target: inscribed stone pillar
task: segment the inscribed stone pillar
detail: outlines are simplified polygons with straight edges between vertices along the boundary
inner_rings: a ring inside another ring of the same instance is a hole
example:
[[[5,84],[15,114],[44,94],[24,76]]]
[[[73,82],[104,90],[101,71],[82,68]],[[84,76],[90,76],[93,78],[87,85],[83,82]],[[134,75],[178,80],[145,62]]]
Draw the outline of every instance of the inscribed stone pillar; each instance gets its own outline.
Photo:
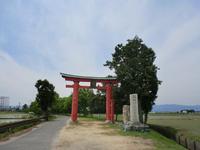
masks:
[[[130,117],[130,109],[129,105],[123,105],[123,123],[127,123],[129,121]]]
[[[139,121],[139,116],[138,101],[138,95],[136,94],[130,94],[130,121],[134,123],[138,123]]]

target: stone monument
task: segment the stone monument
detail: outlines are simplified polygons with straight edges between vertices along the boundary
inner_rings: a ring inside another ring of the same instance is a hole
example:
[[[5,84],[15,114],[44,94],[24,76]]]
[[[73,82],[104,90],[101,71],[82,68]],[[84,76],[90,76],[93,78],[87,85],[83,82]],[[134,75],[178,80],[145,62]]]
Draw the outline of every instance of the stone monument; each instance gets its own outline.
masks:
[[[137,94],[130,94],[130,121],[134,123],[139,123],[140,121],[139,122],[139,117],[138,102],[138,98]]]
[[[123,122],[124,124],[128,122],[130,119],[130,106],[128,105],[124,105],[123,108]]]
[[[130,94],[130,118],[129,120],[131,121],[124,122],[124,129],[125,131],[129,130],[142,131],[147,131],[149,128],[149,126],[141,123],[139,119],[139,110],[138,99],[138,95],[136,94]],[[123,118],[123,120],[127,120],[125,119]]]

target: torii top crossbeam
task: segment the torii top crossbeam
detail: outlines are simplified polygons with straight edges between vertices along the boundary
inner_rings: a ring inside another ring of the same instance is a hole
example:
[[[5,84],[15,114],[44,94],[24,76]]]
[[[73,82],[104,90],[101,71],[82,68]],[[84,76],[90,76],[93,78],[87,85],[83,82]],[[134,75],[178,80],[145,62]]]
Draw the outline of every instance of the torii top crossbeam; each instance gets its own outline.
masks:
[[[78,94],[79,88],[96,88],[99,90],[106,90],[106,120],[110,122],[110,121],[113,122],[114,120],[114,102],[112,98],[112,87],[113,85],[118,83],[116,77],[99,77],[85,76],[73,75],[69,74],[61,73],[61,76],[67,81],[72,81],[75,83],[72,85],[66,85],[66,88],[73,88],[72,106],[71,120],[74,121],[78,120],[77,119],[78,107]],[[85,86],[79,85],[79,82],[90,82],[90,86]],[[103,83],[102,86],[96,85],[96,83]]]
[[[117,78],[115,77],[100,77],[86,76],[74,75],[70,74],[60,73],[62,77],[68,80],[72,81],[77,80],[81,82],[88,82],[92,81],[101,82],[108,82],[117,83]]]

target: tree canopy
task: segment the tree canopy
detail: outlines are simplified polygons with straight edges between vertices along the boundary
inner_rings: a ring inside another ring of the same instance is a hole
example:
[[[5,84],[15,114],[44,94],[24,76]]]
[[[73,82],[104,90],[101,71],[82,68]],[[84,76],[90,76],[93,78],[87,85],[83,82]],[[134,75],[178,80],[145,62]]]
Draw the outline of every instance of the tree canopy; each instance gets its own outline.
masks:
[[[117,79],[121,82],[120,91],[124,96],[124,97],[128,102],[129,96],[129,94],[136,93],[138,94],[139,101],[143,114],[144,112],[147,118],[147,115],[150,110],[151,111],[153,105],[155,100],[157,97],[158,86],[161,82],[158,80],[157,76],[157,72],[159,68],[154,64],[156,57],[155,53],[152,48],[147,47],[139,37],[135,36],[133,40],[128,40],[128,43],[124,45],[123,44],[119,44],[115,47],[115,51],[112,55],[112,60],[110,61],[106,61],[105,67],[106,66],[107,66],[112,70],[113,68],[117,76]]]
[[[83,114],[85,117],[90,111],[89,104],[90,104],[92,99],[94,96],[94,94],[92,90],[88,89],[81,89],[79,90],[79,94],[78,107],[79,113]]]
[[[53,84],[49,83],[49,81],[45,79],[46,80],[38,80],[36,84],[35,85],[36,89],[37,87],[38,94],[36,96],[36,100],[41,108],[41,109],[45,114],[45,115],[48,120],[48,109],[51,108],[52,104],[55,99],[57,95],[55,91],[54,92],[55,86],[54,88]]]

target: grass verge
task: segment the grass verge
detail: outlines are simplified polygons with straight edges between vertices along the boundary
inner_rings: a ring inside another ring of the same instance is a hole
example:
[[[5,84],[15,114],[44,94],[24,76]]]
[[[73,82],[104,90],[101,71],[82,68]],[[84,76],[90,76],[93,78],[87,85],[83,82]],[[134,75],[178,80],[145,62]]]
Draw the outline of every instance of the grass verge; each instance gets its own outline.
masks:
[[[140,137],[146,139],[151,139],[155,145],[156,149],[157,150],[175,150],[173,149],[180,150],[185,150],[185,148],[181,146],[174,141],[167,138],[163,136],[157,132],[153,130],[151,130],[148,132],[129,131],[125,132],[126,131],[123,131],[122,127],[118,126],[120,125],[114,124],[109,124],[108,126],[111,128],[115,128],[117,131],[119,135],[127,136]]]
[[[52,121],[56,119],[57,117],[54,115],[49,115],[48,117],[48,121]]]

